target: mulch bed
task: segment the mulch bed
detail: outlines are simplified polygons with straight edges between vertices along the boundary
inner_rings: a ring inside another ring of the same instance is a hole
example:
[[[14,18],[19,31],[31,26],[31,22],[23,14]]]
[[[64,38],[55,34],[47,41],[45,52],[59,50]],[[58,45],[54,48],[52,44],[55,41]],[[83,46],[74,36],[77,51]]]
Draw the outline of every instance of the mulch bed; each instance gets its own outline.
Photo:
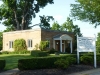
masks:
[[[79,72],[88,70],[93,69],[95,68],[93,66],[85,65],[72,65],[74,66],[70,66],[69,68],[63,70],[61,69],[45,69],[31,70],[20,71],[18,72],[11,75],[67,75],[71,73]]]

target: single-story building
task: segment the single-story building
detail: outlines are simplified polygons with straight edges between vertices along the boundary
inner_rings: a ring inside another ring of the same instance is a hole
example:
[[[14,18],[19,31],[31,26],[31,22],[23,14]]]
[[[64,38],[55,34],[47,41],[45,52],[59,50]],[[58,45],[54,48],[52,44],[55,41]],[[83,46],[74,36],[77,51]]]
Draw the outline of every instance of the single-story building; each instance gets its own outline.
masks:
[[[74,33],[70,32],[64,31],[51,30],[41,29],[40,28],[38,29],[24,30],[17,31],[5,32],[3,34],[3,51],[11,51],[15,50],[13,48],[13,44],[14,40],[23,38],[26,42],[27,46],[27,50],[32,50],[34,49],[36,44],[38,44],[39,46],[40,42],[40,41],[44,41],[48,40],[49,41],[49,45],[48,49],[49,51],[52,47],[53,48],[58,51],[62,52],[66,52],[68,47],[69,47],[71,53],[72,53],[74,42]]]

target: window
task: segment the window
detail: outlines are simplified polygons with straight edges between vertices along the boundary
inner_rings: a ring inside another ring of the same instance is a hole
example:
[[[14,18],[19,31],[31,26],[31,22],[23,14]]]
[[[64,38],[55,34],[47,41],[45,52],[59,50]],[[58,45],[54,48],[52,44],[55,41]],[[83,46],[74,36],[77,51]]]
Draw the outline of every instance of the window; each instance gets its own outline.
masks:
[[[13,41],[9,41],[9,48],[13,48]]]
[[[28,47],[32,47],[32,39],[28,39]]]

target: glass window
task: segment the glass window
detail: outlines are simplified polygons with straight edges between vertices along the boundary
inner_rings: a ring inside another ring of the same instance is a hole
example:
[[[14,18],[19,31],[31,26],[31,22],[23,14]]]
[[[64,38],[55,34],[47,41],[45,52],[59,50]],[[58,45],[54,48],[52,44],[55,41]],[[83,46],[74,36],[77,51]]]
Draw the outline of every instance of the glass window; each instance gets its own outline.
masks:
[[[9,48],[13,48],[13,41],[9,41]]]
[[[32,47],[32,39],[28,39],[28,47]]]

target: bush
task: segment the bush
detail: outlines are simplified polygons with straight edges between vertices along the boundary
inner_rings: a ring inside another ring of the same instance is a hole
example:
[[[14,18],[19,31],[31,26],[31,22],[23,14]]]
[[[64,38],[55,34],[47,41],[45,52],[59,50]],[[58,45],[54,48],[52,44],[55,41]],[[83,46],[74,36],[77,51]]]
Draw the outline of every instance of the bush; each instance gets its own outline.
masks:
[[[54,62],[60,58],[61,57],[45,57],[41,58],[36,58],[26,59],[22,59],[18,60],[18,69],[21,70],[32,70],[37,69],[50,68],[55,68],[56,66],[55,67]]]
[[[0,53],[4,54],[9,54],[9,52],[7,51],[4,51]]]
[[[60,68],[65,69],[67,68],[71,65],[76,64],[76,59],[73,57],[67,57],[65,58],[66,57],[59,59],[55,62],[56,67],[57,65],[59,69]]]
[[[87,64],[85,65],[93,64],[93,60],[92,56],[91,56],[84,55],[80,57],[80,60],[82,64]]]
[[[55,54],[53,53],[58,52],[53,48],[49,50],[48,53],[51,54]]]
[[[69,61],[64,59],[59,59],[53,63],[59,68],[64,69],[65,69],[69,67]]]
[[[22,59],[18,60],[18,66],[19,70],[31,70],[38,69],[51,68],[55,68],[58,66],[53,63],[60,59],[64,59],[64,62],[66,59],[66,63],[67,63],[65,67],[69,64],[68,63],[67,60],[68,62],[67,57],[69,56],[58,56],[56,57],[37,57],[39,58],[35,57],[37,58],[26,59]]]
[[[11,54],[30,54],[30,51],[26,50],[19,50],[21,51],[15,51],[9,53]]]
[[[68,57],[65,59],[69,61],[69,65],[77,64],[76,63],[76,58],[72,57]]]
[[[1,54],[30,54],[30,51],[26,50],[21,50],[19,51],[15,51],[11,52],[5,51],[1,52]]]
[[[31,50],[31,55],[35,57],[43,57],[48,55],[47,52],[45,52],[38,50],[33,50],[32,52]]]
[[[23,39],[16,39],[14,42],[14,46],[13,46],[15,51],[23,50],[27,50],[26,41]]]
[[[48,41],[41,41],[39,46],[40,50],[45,50],[45,49],[49,43]]]
[[[3,70],[6,64],[6,61],[2,59],[0,59],[0,70]]]

